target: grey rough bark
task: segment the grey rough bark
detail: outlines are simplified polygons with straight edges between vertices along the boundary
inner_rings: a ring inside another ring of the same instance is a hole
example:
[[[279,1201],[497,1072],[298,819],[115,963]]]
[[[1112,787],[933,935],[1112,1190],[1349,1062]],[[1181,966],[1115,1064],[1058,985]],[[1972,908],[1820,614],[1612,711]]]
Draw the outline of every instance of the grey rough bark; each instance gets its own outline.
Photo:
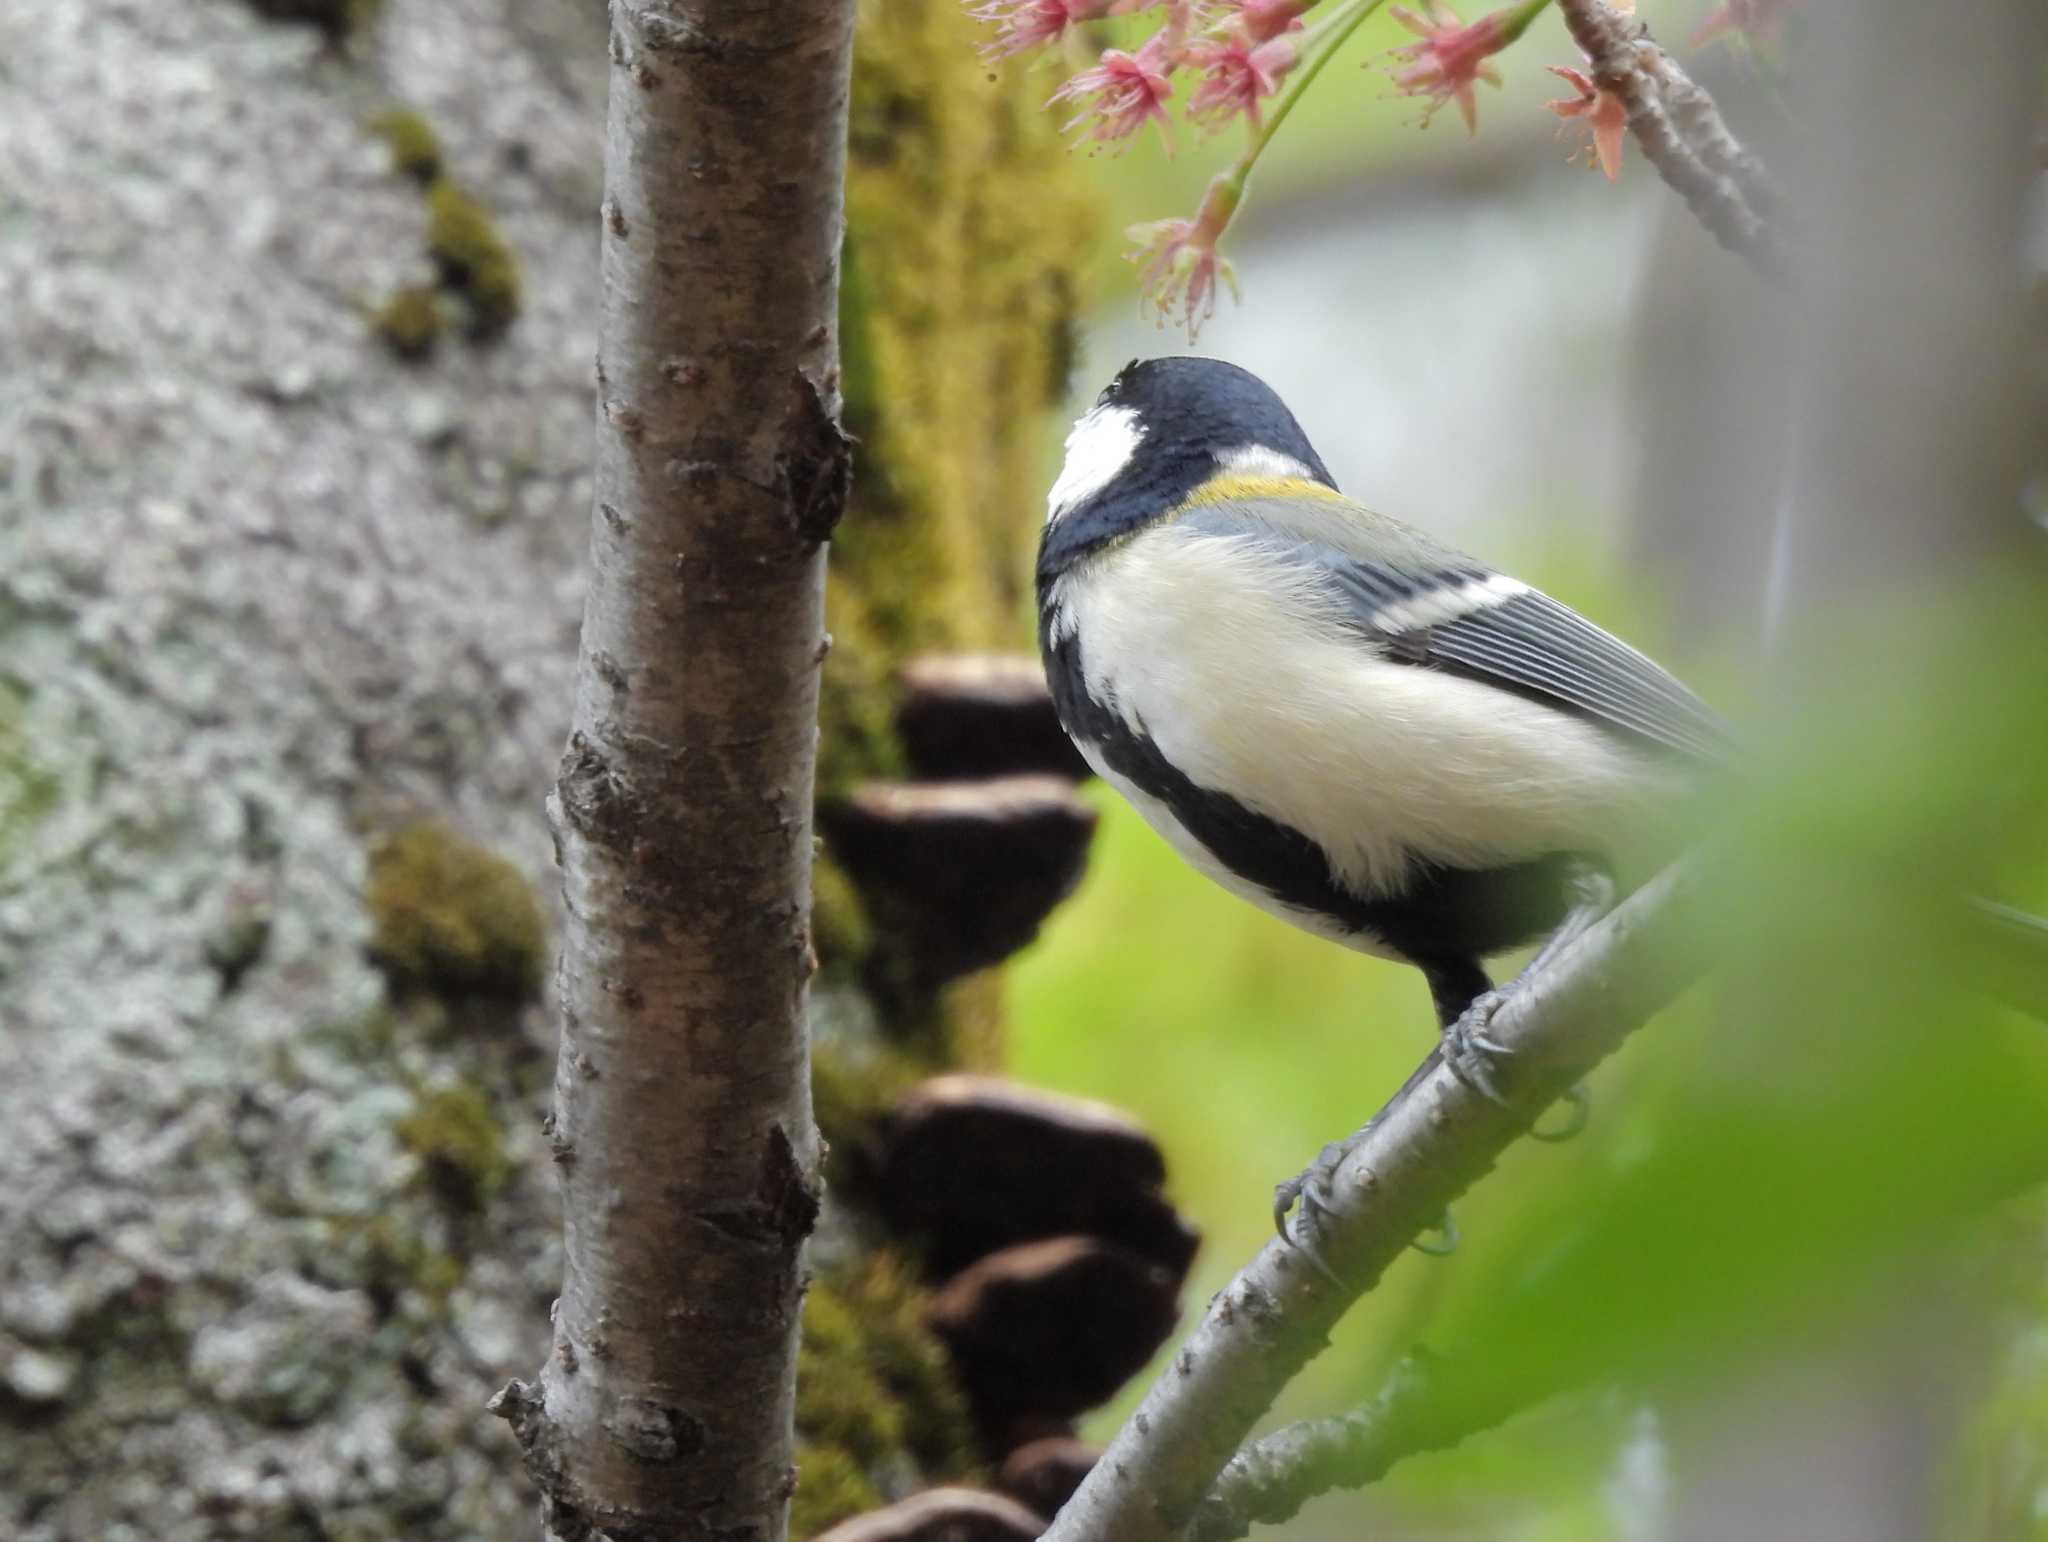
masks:
[[[775,5],[614,1],[605,197],[597,471],[591,565],[573,729],[550,809],[563,876],[562,1037],[550,1134],[564,1189],[566,1266],[551,1352],[534,1388],[514,1381],[494,1403],[521,1437],[554,1536],[781,1538],[797,1476],[791,1457],[802,1248],[820,1206],[822,1154],[810,1104],[805,1006],[811,972],[809,873],[825,546],[848,491],[849,445],[838,429],[836,320],[853,10],[848,0]]]
[[[560,749],[581,593],[589,424],[603,27],[583,0],[388,0],[375,28],[343,46],[229,0],[0,0],[0,698],[0,1127],[0,1534],[25,1541],[502,1537],[532,1518],[515,1444],[479,1403],[542,1350],[560,1235],[538,1120],[552,1024],[520,1001],[398,1007],[370,955],[365,870],[391,821],[431,815],[541,879],[550,869],[536,798]],[[378,342],[367,315],[396,286],[432,282],[421,197],[363,125],[394,100],[427,116],[453,175],[487,202],[524,272],[523,313],[491,347],[447,341],[430,366],[405,367]],[[474,1096],[503,1168],[484,1229],[437,1198],[405,1122],[442,1094]]]

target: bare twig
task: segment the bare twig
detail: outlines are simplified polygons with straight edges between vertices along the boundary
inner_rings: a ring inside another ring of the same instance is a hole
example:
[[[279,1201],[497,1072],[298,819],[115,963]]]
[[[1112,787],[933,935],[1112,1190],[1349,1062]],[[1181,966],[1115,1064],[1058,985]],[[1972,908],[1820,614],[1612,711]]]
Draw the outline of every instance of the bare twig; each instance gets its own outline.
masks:
[[[1048,1542],[1167,1542],[1195,1523],[1204,1497],[1276,1394],[1320,1348],[1337,1320],[1395,1258],[1527,1128],[1534,1113],[1507,1110],[1468,1088],[1433,1055],[1352,1143],[1331,1184],[1330,1207],[1313,1226],[1315,1247],[1344,1283],[1334,1282],[1283,1241],[1270,1242],[1211,1303],[1208,1313],[1049,1530]],[[1694,977],[1704,882],[1695,858],[1659,876],[1511,993],[1488,1030],[1510,1053],[1502,1085],[1519,1110],[1541,1111]]]
[[[1595,83],[1621,98],[1630,128],[1645,156],[1721,244],[1776,280],[1790,274],[1789,208],[1782,190],[1757,158],[1733,137],[1712,99],[1648,35],[1642,23],[1616,12],[1605,0],[1559,0],[1568,28],[1591,63]]]
[[[1469,1422],[1434,1419],[1432,1366],[1426,1355],[1416,1354],[1402,1360],[1376,1398],[1339,1416],[1290,1424],[1242,1448],[1224,1469],[1188,1531],[1192,1542],[1229,1542],[1248,1534],[1253,1525],[1275,1525],[1291,1519],[1306,1501],[1334,1489],[1360,1487],[1379,1479],[1402,1457],[1454,1444],[1474,1429]]]

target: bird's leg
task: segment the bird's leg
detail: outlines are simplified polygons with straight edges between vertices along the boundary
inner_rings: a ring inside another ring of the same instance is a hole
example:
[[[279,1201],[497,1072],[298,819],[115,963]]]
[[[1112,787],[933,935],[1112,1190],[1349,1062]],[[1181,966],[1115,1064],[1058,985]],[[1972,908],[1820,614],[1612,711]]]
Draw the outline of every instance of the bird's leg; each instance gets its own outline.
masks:
[[[1321,1273],[1336,1283],[1338,1276],[1314,1244],[1312,1235],[1321,1215],[1335,1210],[1333,1187],[1336,1173],[1353,1149],[1370,1134],[1381,1118],[1377,1113],[1366,1125],[1341,1141],[1325,1145],[1308,1168],[1296,1176],[1275,1186],[1273,1218],[1280,1239],[1298,1251]],[[1437,1053],[1431,1053],[1387,1104],[1389,1108],[1436,1069]],[[1299,1201],[1294,1227],[1288,1225],[1288,1213]],[[1447,1215],[1443,1229],[1452,1236]]]
[[[1509,1051],[1485,1031],[1494,1015],[1523,980],[1537,973],[1608,913],[1614,902],[1614,885],[1604,874],[1582,865],[1571,878],[1574,903],[1561,923],[1515,980],[1497,991],[1476,960],[1453,958],[1420,960],[1441,1023],[1441,1061],[1468,1087],[1502,1106],[1509,1106],[1496,1085],[1494,1070]],[[1319,1215],[1333,1210],[1333,1179],[1347,1155],[1374,1126],[1370,1123],[1347,1139],[1326,1145],[1306,1170],[1275,1187],[1273,1216],[1277,1233],[1329,1278],[1337,1277],[1311,1241],[1297,1235],[1304,1222],[1312,1230]],[[1586,1122],[1587,1095],[1581,1086],[1566,1094],[1575,1111],[1564,1127],[1550,1132],[1530,1131],[1535,1138],[1555,1142],[1574,1137]],[[1435,1055],[1415,1071],[1403,1093],[1435,1069]],[[1288,1214],[1300,1204],[1296,1227],[1288,1226]]]
[[[1478,971],[1468,963],[1425,966],[1442,1021],[1445,1063],[1462,1083],[1497,1104],[1508,1106],[1494,1075],[1508,1051],[1487,1032],[1493,1017],[1522,983],[1534,978],[1611,910],[1616,896],[1611,879],[1594,869],[1581,865],[1570,880],[1575,902],[1559,925],[1515,979],[1498,991],[1485,985],[1456,1006],[1458,993]],[[1531,1134],[1552,1142],[1571,1138],[1585,1125],[1587,1096],[1582,1086],[1567,1095],[1577,1111],[1561,1130]]]
[[[1493,1075],[1493,1066],[1507,1052],[1485,1032],[1493,1016],[1507,996],[1494,988],[1476,961],[1467,958],[1425,962],[1422,966],[1439,1016],[1444,1064],[1462,1084],[1494,1102],[1506,1106]]]
[[[1573,904],[1560,924],[1518,975],[1517,980],[1541,970],[1581,937],[1613,909],[1616,897],[1613,880],[1595,868],[1582,864],[1576,867],[1570,880]]]

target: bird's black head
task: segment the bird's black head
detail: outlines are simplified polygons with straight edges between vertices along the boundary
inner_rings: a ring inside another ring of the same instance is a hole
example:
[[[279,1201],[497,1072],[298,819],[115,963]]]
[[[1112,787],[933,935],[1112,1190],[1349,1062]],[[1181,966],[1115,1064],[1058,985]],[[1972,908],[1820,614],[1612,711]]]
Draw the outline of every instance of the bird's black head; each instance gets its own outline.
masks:
[[[1246,370],[1216,359],[1180,356],[1131,361],[1105,388],[1068,435],[1064,467],[1048,498],[1048,515],[1037,568],[1043,584],[1078,557],[1165,514],[1204,483],[1219,475],[1306,478],[1334,487],[1333,480],[1290,411],[1267,385]]]

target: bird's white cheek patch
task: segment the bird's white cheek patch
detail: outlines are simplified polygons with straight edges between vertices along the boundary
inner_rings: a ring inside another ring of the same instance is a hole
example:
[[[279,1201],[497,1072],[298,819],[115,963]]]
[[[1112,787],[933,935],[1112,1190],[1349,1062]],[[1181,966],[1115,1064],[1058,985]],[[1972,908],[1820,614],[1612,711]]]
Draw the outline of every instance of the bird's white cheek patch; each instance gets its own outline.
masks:
[[[1128,464],[1145,434],[1132,409],[1107,404],[1095,407],[1076,421],[1066,440],[1066,455],[1063,468],[1048,496],[1048,525],[1107,486]]]

